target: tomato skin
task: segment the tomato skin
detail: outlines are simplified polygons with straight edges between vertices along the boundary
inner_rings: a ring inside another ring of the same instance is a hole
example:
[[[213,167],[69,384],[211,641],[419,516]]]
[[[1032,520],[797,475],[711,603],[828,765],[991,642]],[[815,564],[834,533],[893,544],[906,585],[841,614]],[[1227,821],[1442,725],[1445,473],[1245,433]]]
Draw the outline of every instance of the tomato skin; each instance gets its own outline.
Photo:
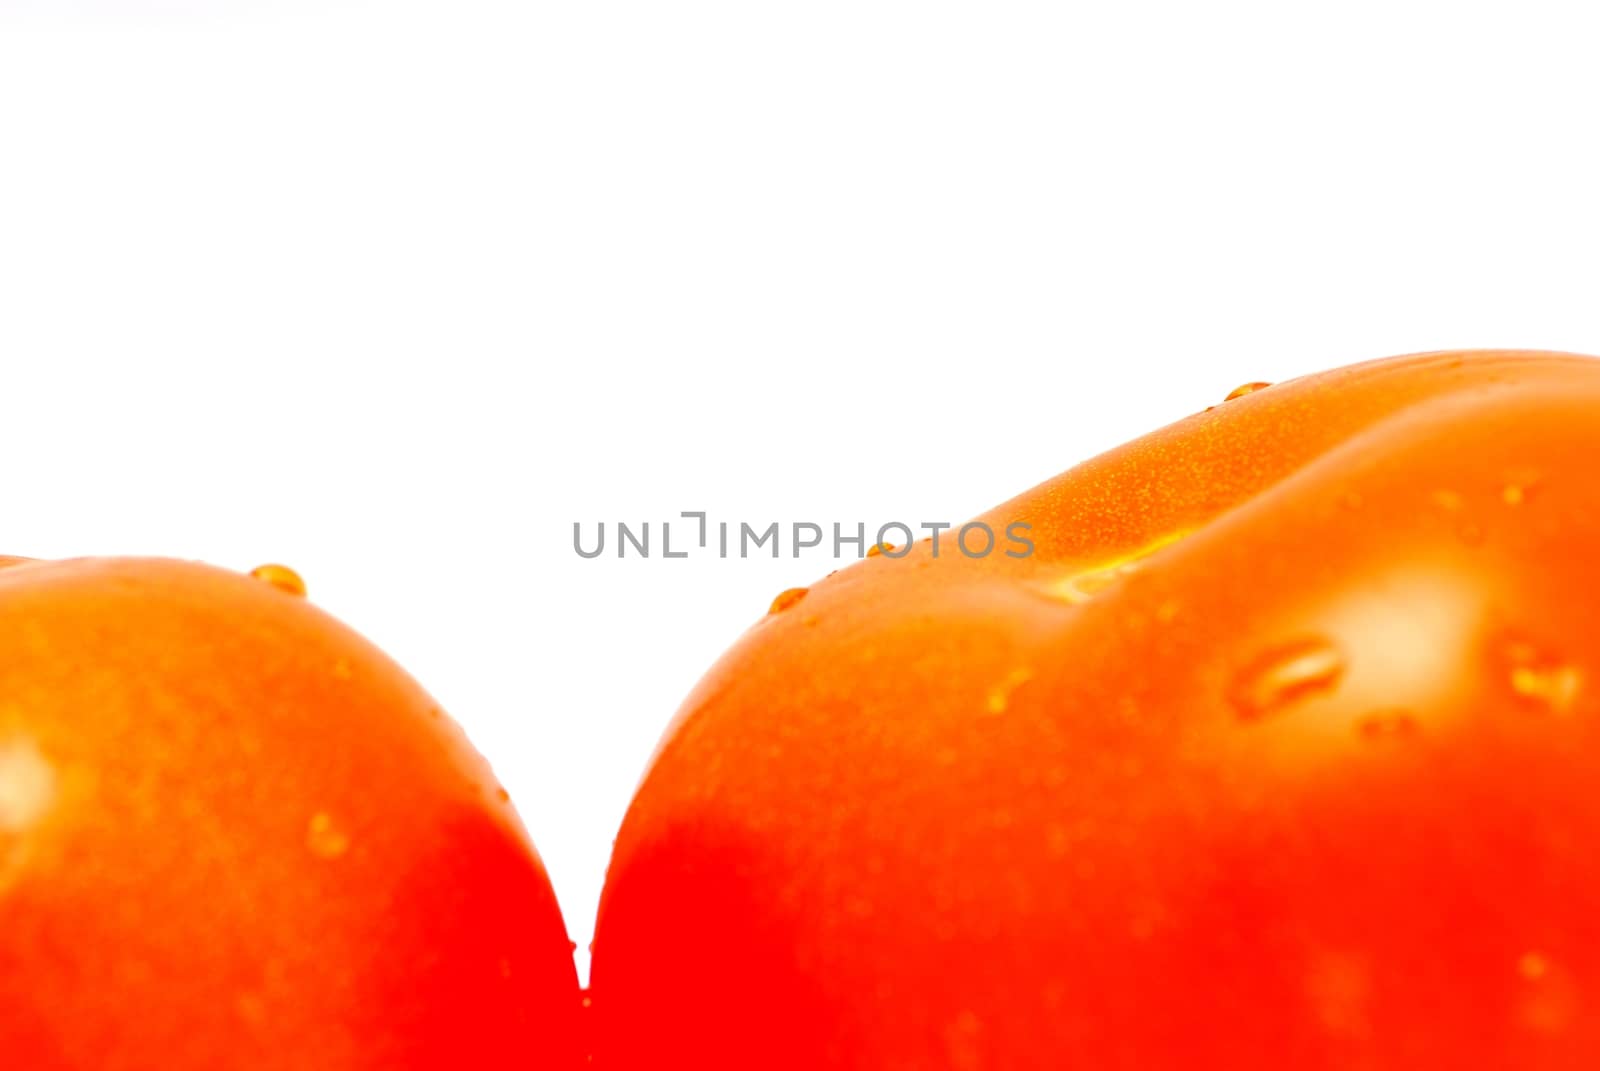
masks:
[[[568,941],[543,867],[488,767],[422,689],[376,649],[309,603],[261,581],[201,565],[153,559],[89,559],[56,563],[13,563],[0,571],[0,1052],[7,1069],[349,1069],[579,1066],[578,992]]]
[[[1247,393],[1086,463],[984,515],[994,529],[1030,522],[1034,556],[872,558],[815,585],[795,607],[763,619],[702,679],[658,750],[617,838],[594,943],[595,1067],[965,1069],[1560,1069],[1600,1066],[1600,653],[1600,362],[1564,354],[1427,354],[1360,365]]]

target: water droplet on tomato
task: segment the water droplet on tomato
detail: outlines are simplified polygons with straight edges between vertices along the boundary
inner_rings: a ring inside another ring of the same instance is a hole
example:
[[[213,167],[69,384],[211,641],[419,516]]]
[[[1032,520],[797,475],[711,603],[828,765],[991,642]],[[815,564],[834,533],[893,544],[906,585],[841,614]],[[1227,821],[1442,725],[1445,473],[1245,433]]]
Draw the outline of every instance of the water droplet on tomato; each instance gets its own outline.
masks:
[[[326,812],[318,812],[309,821],[306,834],[306,846],[312,853],[320,858],[330,860],[338,858],[345,854],[349,847],[349,837],[336,827],[331,817]]]
[[[289,594],[302,597],[307,594],[307,588],[303,579],[295,570],[280,564],[273,563],[259,566],[252,570],[249,575]]]
[[[1231,401],[1271,386],[1268,382],[1257,381],[1244,384],[1236,388],[1225,397],[1224,402]]]
[[[1538,471],[1527,468],[1521,468],[1508,473],[1506,482],[1501,491],[1501,500],[1505,505],[1515,507],[1529,502],[1536,494],[1542,482],[1542,476]]]
[[[1102,569],[1077,574],[1062,582],[1057,591],[1064,600],[1070,603],[1079,604],[1088,602],[1095,596],[1114,585],[1120,579],[1137,571],[1137,564],[1129,562]]]
[[[1506,645],[1505,652],[1511,690],[1526,704],[1535,705],[1560,714],[1570,712],[1583,688],[1583,674],[1580,669],[1526,641],[1514,640]]]
[[[1004,679],[989,690],[985,702],[985,709],[988,714],[995,715],[1005,712],[1015,691],[1032,679],[1033,671],[1023,666],[1010,672]]]
[[[804,587],[798,587],[785,590],[775,597],[769,608],[769,615],[783,612],[801,601],[808,593],[808,589]]]
[[[1227,699],[1243,720],[1255,721],[1279,712],[1313,695],[1333,689],[1343,676],[1346,666],[1342,653],[1331,641],[1320,637],[1308,637],[1269,649],[1248,664],[1236,675],[1227,692]]]
[[[1402,709],[1393,709],[1379,711],[1365,715],[1357,721],[1356,728],[1363,739],[1374,741],[1409,738],[1417,733],[1417,721],[1410,711]]]
[[[1469,546],[1478,546],[1484,541],[1484,531],[1480,524],[1470,516],[1461,515],[1467,506],[1467,498],[1462,494],[1452,489],[1438,489],[1429,494],[1429,501],[1434,507],[1443,512],[1458,515],[1453,522],[1455,535],[1463,543]]]
[[[1086,603],[1121,580],[1140,570],[1151,556],[1186,537],[1189,533],[1186,528],[1163,535],[1128,553],[1072,575],[1047,586],[1049,593],[1065,602],[1075,605]]]

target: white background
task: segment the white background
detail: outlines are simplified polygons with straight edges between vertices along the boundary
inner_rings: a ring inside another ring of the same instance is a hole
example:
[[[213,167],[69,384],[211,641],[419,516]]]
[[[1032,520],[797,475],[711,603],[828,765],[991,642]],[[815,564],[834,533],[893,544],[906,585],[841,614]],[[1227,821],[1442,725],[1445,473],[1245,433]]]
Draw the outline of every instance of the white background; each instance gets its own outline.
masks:
[[[1600,69],[1584,4],[882,4],[371,2],[0,2],[0,551],[20,554],[167,553],[242,568],[282,559],[307,575],[315,599],[387,647],[465,724],[513,794],[551,870],[575,940],[586,945],[612,835],[661,728],[700,673],[781,588],[814,580],[836,562],[578,559],[571,523],[659,520],[696,508],[733,521],[958,521],[1122,440],[1218,401],[1233,386],[1411,350],[1499,344],[1600,351]]]

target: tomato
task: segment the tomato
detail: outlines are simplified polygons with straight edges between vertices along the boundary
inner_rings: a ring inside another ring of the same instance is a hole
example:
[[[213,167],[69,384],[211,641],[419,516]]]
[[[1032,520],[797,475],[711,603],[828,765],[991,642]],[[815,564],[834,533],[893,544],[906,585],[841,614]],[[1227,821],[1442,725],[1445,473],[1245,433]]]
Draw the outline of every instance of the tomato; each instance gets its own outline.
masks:
[[[1073,469],[981,517],[996,531],[1029,523],[1033,555],[972,557],[920,543],[905,558],[875,557],[838,572],[752,627],[696,687],[655,755],[618,836],[598,921],[591,990],[599,1067],[950,1069],[1544,1069],[1600,1067],[1600,361],[1566,355],[1494,352],[1421,355],[1376,362],[1251,390]]]
[[[162,560],[90,559],[55,563],[7,563],[0,573],[0,1065],[8,1069],[317,1069],[321,1071],[578,1066],[578,990],[569,945],[543,866],[488,767],[422,689],[382,653],[300,597],[293,573],[267,568],[255,579],[200,565]]]

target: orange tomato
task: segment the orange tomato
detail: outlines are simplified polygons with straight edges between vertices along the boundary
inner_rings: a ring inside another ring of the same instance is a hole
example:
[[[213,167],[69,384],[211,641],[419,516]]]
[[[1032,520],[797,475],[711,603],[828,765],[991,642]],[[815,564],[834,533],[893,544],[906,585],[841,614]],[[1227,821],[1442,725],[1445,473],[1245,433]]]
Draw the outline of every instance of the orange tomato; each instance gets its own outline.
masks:
[[[1600,372],[1600,361],[1560,354],[1422,354],[1257,388],[1082,465],[985,515],[992,528],[1031,524],[1032,556],[968,558],[949,545],[854,564],[756,624],[699,684],[657,752],[617,838],[594,943],[595,1067],[729,1069],[1360,1069],[1370,1071],[1600,1067]]]
[[[208,567],[165,560],[93,559],[54,563],[5,562],[0,574],[0,1066],[18,1071],[272,1068],[342,1071],[478,1067],[579,1067],[578,993],[569,944],[542,864],[487,766],[423,690],[379,651],[295,594],[298,578],[280,567],[254,579]]]

